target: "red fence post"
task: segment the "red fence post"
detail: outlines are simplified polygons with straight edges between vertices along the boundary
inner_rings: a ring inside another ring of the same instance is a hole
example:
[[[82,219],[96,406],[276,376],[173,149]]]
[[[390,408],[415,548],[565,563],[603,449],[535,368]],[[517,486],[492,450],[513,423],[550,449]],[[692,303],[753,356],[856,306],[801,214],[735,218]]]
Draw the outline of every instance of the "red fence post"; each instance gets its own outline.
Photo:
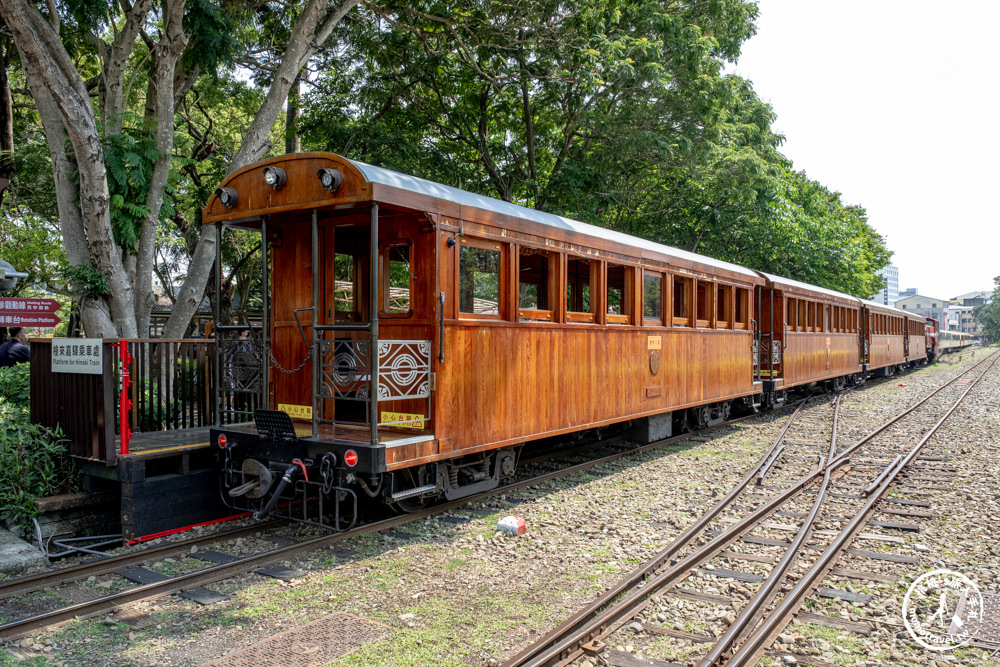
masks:
[[[128,342],[120,339],[119,343],[111,344],[119,349],[120,367],[120,392],[119,405],[120,427],[120,455],[124,456],[129,454],[129,444],[131,433],[129,422],[129,414],[132,406],[129,391],[131,383],[130,370],[131,356],[128,350]]]

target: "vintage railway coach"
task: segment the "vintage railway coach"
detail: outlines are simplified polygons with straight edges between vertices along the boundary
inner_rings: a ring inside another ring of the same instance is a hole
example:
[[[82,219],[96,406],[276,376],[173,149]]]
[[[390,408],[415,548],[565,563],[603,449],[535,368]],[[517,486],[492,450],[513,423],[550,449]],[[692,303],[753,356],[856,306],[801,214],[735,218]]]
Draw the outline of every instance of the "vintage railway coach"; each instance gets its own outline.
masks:
[[[205,223],[259,231],[263,242],[263,327],[217,326],[220,385],[231,389],[218,414],[233,424],[212,431],[223,470],[223,496],[232,506],[265,515],[281,506],[294,517],[343,528],[342,505],[354,517],[358,498],[371,495],[411,510],[433,497],[459,498],[494,486],[515,470],[520,444],[541,438],[630,421],[634,439],[651,440],[668,436],[674,427],[696,428],[726,419],[731,408],[779,404],[787,388],[820,381],[839,386],[872,368],[905,361],[906,343],[871,332],[871,344],[889,356],[866,359],[864,312],[887,315],[844,295],[324,153],[304,153],[265,160],[231,174],[204,210]],[[240,411],[251,392],[273,411]]]
[[[843,389],[847,383],[855,383],[862,380],[866,369],[862,351],[864,346],[859,327],[861,305],[857,298],[771,274],[763,274],[768,280],[767,290],[761,300],[766,312],[762,317],[762,346],[765,350],[765,359],[774,366],[765,370],[765,375],[774,375],[774,382],[765,384],[765,389],[779,391],[814,382],[828,382],[833,389]],[[767,352],[771,335],[774,341],[769,358]]]

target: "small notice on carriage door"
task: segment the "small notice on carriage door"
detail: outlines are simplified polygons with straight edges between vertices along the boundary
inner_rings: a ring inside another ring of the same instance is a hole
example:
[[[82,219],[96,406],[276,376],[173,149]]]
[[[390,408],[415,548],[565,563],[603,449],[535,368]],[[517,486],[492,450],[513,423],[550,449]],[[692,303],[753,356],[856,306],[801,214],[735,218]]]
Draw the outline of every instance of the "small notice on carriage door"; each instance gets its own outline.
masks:
[[[647,350],[661,350],[661,336],[657,335],[658,336],[647,336]]]
[[[84,374],[103,374],[103,353],[102,338],[54,338],[52,342],[52,360],[51,364],[52,372]]]

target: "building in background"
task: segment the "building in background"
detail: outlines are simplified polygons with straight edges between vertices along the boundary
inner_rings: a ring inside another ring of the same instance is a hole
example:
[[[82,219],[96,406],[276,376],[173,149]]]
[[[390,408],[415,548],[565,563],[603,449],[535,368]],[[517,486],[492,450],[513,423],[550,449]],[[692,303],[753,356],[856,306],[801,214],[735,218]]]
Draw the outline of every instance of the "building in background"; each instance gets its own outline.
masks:
[[[886,287],[873,296],[871,300],[891,307],[899,298],[899,288],[898,267],[890,265],[878,270],[877,275],[881,276],[886,282]]]
[[[976,291],[954,297],[950,300],[953,302],[958,302],[963,306],[973,307],[988,302],[991,296],[991,292],[987,291]]]
[[[915,288],[907,288],[907,289],[900,291],[898,295],[897,301],[905,298],[917,295],[919,289]]]
[[[917,294],[897,301],[895,303],[895,307],[901,310],[914,313],[923,317],[929,317],[935,319],[939,324],[942,330],[946,330],[946,311],[951,305],[948,300],[940,299]]]

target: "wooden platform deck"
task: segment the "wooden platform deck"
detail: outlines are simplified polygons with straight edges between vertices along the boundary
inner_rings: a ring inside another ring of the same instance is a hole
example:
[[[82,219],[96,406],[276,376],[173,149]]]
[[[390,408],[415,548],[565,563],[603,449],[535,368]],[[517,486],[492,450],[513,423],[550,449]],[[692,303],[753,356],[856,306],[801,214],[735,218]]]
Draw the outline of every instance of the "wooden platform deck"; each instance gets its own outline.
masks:
[[[210,427],[196,428],[134,434],[129,443],[129,454],[121,457],[132,460],[140,460],[167,457],[210,447]],[[306,423],[296,423],[296,432],[300,438],[317,442],[366,444],[370,441],[369,428],[362,426],[353,426],[321,424],[318,437],[314,439],[311,436],[311,425]],[[378,432],[379,442],[387,447],[393,447],[434,440],[433,434],[416,430],[390,429],[380,428]],[[256,426],[252,423],[226,425],[226,429],[256,434]]]
[[[195,428],[134,434],[129,441],[129,454],[121,457],[136,460],[155,458],[188,452],[209,446],[210,427]]]

